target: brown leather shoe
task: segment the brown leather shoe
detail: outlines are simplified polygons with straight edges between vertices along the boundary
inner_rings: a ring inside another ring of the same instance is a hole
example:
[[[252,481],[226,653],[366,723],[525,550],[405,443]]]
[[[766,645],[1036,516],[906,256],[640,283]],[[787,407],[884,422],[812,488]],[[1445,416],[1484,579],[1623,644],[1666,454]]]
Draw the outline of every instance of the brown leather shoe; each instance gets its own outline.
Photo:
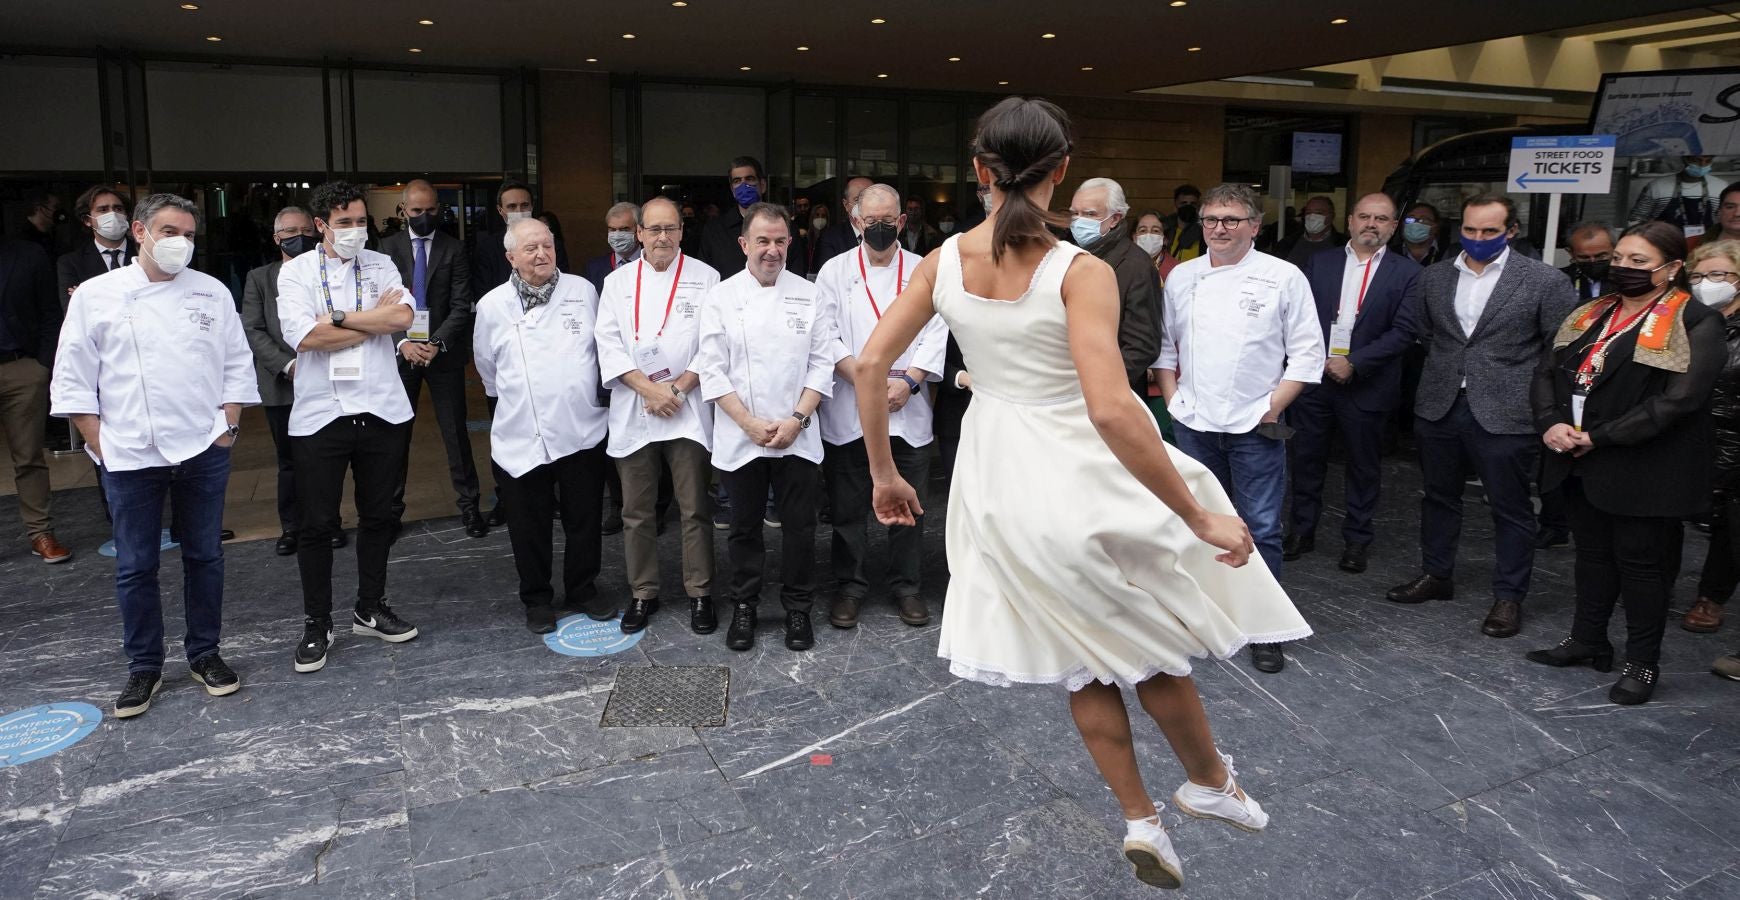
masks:
[[[1718,630],[1723,622],[1724,608],[1705,597],[1699,597],[1692,608],[1683,616],[1682,625],[1684,630],[1696,633],[1712,633]]]
[[[1519,634],[1522,616],[1520,605],[1517,601],[1496,600],[1482,625],[1481,630],[1485,635],[1496,638],[1508,638]]]
[[[56,564],[66,562],[73,557],[72,551],[60,543],[52,533],[44,533],[31,538],[31,546],[33,555],[40,557],[45,564]]]

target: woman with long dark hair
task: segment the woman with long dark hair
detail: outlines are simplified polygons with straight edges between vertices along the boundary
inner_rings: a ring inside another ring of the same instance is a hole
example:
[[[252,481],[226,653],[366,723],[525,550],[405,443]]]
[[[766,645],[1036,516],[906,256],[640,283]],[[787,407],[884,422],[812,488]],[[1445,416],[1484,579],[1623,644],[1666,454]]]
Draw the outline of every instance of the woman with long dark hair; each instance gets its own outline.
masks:
[[[858,357],[858,378],[880,378],[933,315],[941,314],[955,336],[973,379],[974,401],[966,414],[950,498],[947,545],[951,573],[939,649],[957,676],[992,684],[1065,684],[1076,726],[1128,822],[1123,848],[1142,882],[1170,888],[1181,884],[1181,868],[1138,770],[1122,689],[1131,689],[1168,739],[1188,777],[1172,798],[1182,812],[1259,832],[1269,816],[1237,786],[1230,760],[1217,749],[1190,672],[1192,657],[1230,657],[1248,643],[1301,639],[1311,631],[1264,565],[1246,565],[1254,549],[1251,535],[1211,472],[1163,443],[1154,421],[1127,383],[1117,346],[1119,293],[1111,268],[1048,231],[1067,220],[1047,210],[1069,163],[1068,117],[1049,101],[1010,97],[981,117],[974,149],[974,171],[993,196],[988,220],[928,255]],[[887,449],[887,406],[866,394],[859,399],[878,517],[884,524],[911,524],[922,511],[912,486],[900,479]]]
[[[1684,519],[1709,508],[1714,452],[1708,397],[1726,358],[1722,314],[1695,300],[1686,288],[1687,241],[1678,226],[1650,221],[1624,232],[1604,284],[1615,291],[1580,307],[1565,320],[1536,371],[1532,392],[1534,414],[1546,448],[1540,485],[1544,492],[1564,485],[1576,547],[1575,579],[1576,607],[1570,635],[1554,647],[1527,653],[1529,661],[1559,667],[1587,663],[1600,672],[1611,671],[1614,655],[1606,631],[1616,602],[1624,601],[1628,636],[1623,673],[1608,694],[1614,704],[1647,703],[1659,677],[1659,658],[1674,578],[1680,569]]]

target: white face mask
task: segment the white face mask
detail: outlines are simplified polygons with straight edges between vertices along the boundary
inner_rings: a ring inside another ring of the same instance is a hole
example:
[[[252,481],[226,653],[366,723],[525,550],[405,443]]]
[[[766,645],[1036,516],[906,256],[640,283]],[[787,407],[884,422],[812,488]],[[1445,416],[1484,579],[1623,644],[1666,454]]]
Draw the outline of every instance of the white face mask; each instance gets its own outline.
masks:
[[[993,208],[993,196],[988,190],[980,197],[983,208],[987,215],[991,213]]]
[[[194,247],[191,240],[183,235],[152,240],[150,250],[151,258],[160,270],[169,275],[175,275],[184,270],[192,259]]]
[[[368,239],[367,226],[358,226],[351,228],[331,229],[333,250],[339,258],[346,260],[354,259],[364,247]]]
[[[609,231],[607,235],[607,241],[610,246],[617,256],[625,258],[632,253],[637,244],[636,235],[631,232],[625,232]]]
[[[810,224],[813,230],[818,232],[823,231],[828,227],[829,221],[827,217],[823,216],[813,217]]]
[[[1163,237],[1158,234],[1149,233],[1136,236],[1134,240],[1137,246],[1151,257],[1157,255],[1163,247]]]
[[[1321,214],[1307,214],[1303,220],[1305,231],[1309,234],[1318,234],[1323,232],[1327,228],[1328,222],[1327,217]]]
[[[951,220],[945,220],[940,223],[938,227],[941,233],[946,234],[951,234],[954,230],[955,226],[955,222]]]
[[[96,234],[105,240],[114,241],[121,239],[126,233],[128,226],[127,218],[122,213],[110,211],[93,218],[93,229]]]
[[[1697,299],[1706,306],[1717,308],[1725,306],[1735,297],[1737,288],[1734,284],[1706,280],[1692,286],[1692,290]]]
[[[531,214],[529,211],[511,211],[503,214],[504,221],[510,227],[517,222],[530,218]]]

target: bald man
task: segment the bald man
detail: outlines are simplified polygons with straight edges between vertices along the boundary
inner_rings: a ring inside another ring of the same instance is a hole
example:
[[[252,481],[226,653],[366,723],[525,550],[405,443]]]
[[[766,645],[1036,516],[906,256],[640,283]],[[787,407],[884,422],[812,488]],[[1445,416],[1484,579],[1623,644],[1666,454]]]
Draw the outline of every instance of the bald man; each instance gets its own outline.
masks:
[[[813,270],[818,272],[825,262],[835,256],[855,250],[862,237],[850,219],[863,191],[874,182],[868,177],[859,176],[847,180],[845,193],[841,200],[841,214],[834,224],[821,233],[819,237],[811,237],[818,243],[810,259]]]
[[[461,241],[440,228],[444,212],[433,185],[419,178],[405,184],[399,207],[407,228],[382,240],[382,252],[390,256],[412,298],[415,317],[411,328],[394,336],[399,356],[399,373],[413,411],[418,407],[422,385],[428,384],[442,438],[450,476],[465,531],[473,539],[487,536],[489,528],[479,510],[479,479],[466,427],[465,363],[468,356],[473,313],[469,266]],[[407,448],[392,502],[396,536],[404,514],[413,420],[403,431]],[[416,460],[425,467],[428,460]]]

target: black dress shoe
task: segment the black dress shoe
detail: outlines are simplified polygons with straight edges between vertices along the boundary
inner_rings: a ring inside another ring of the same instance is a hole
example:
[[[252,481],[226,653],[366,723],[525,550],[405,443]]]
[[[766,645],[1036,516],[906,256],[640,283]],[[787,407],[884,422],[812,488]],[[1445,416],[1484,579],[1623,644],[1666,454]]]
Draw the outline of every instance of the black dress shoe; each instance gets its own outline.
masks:
[[[1530,651],[1524,656],[1527,660],[1540,664],[1558,667],[1567,667],[1588,661],[1596,671],[1605,673],[1611,671],[1613,660],[1613,651],[1611,646],[1593,646],[1580,643],[1573,638],[1567,637],[1554,647],[1546,649]]]
[[[1254,668],[1261,672],[1272,674],[1282,671],[1285,665],[1285,659],[1282,644],[1252,644],[1250,648],[1251,661]]]
[[[1422,574],[1413,581],[1392,588],[1386,595],[1387,599],[1394,602],[1409,604],[1421,603],[1430,600],[1451,600],[1454,595],[1454,584],[1451,579]]]
[[[651,615],[657,611],[660,602],[656,598],[633,598],[623,616],[620,627],[624,634],[633,634],[646,628]]]
[[[785,644],[788,649],[795,651],[803,651],[811,649],[814,645],[814,637],[809,614],[802,611],[793,610],[787,612],[785,626]]]
[[[346,532],[341,529],[337,529],[334,533],[330,540],[330,546],[334,549],[338,549],[346,547],[348,543],[348,537]]]
[[[1517,601],[1503,600],[1496,600],[1480,628],[1485,635],[1496,638],[1509,638],[1519,633],[1522,616],[1520,605]]]
[[[487,536],[489,532],[489,527],[480,513],[474,509],[462,511],[462,521],[467,535],[472,538],[482,538]]]
[[[1343,571],[1356,574],[1365,572],[1368,565],[1369,543],[1348,543],[1338,563],[1338,567]]]
[[[717,628],[717,619],[713,599],[709,596],[690,598],[691,616],[690,626],[693,633],[698,634],[710,634],[715,632]]]
[[[504,505],[498,502],[489,512],[486,517],[486,523],[491,527],[503,527],[506,523]]]
[[[757,613],[754,605],[746,603],[735,603],[733,610],[732,619],[727,633],[726,644],[730,650],[745,651],[751,649],[754,645],[757,622]]]
[[[220,530],[220,542],[226,542],[235,539],[235,531],[225,528]]]
[[[607,510],[602,523],[602,535],[613,535],[623,532],[624,524],[621,514],[621,507],[612,505]]]
[[[1620,680],[1610,689],[1609,698],[1611,702],[1621,705],[1636,705],[1644,703],[1650,699],[1659,676],[1659,671],[1656,666],[1628,663],[1624,666]]]
[[[1546,550],[1567,547],[1570,543],[1570,537],[1567,531],[1560,529],[1542,529],[1538,531],[1535,543],[1535,550]]]
[[[298,536],[295,531],[284,531],[275,544],[275,553],[279,556],[289,556],[295,554],[297,550]]]
[[[548,634],[556,631],[557,616],[553,606],[547,605],[535,605],[526,607],[526,622],[528,629],[537,634]]]
[[[1303,555],[1314,551],[1315,547],[1314,534],[1304,534],[1294,533],[1286,536],[1283,542],[1283,561],[1295,561]]]

